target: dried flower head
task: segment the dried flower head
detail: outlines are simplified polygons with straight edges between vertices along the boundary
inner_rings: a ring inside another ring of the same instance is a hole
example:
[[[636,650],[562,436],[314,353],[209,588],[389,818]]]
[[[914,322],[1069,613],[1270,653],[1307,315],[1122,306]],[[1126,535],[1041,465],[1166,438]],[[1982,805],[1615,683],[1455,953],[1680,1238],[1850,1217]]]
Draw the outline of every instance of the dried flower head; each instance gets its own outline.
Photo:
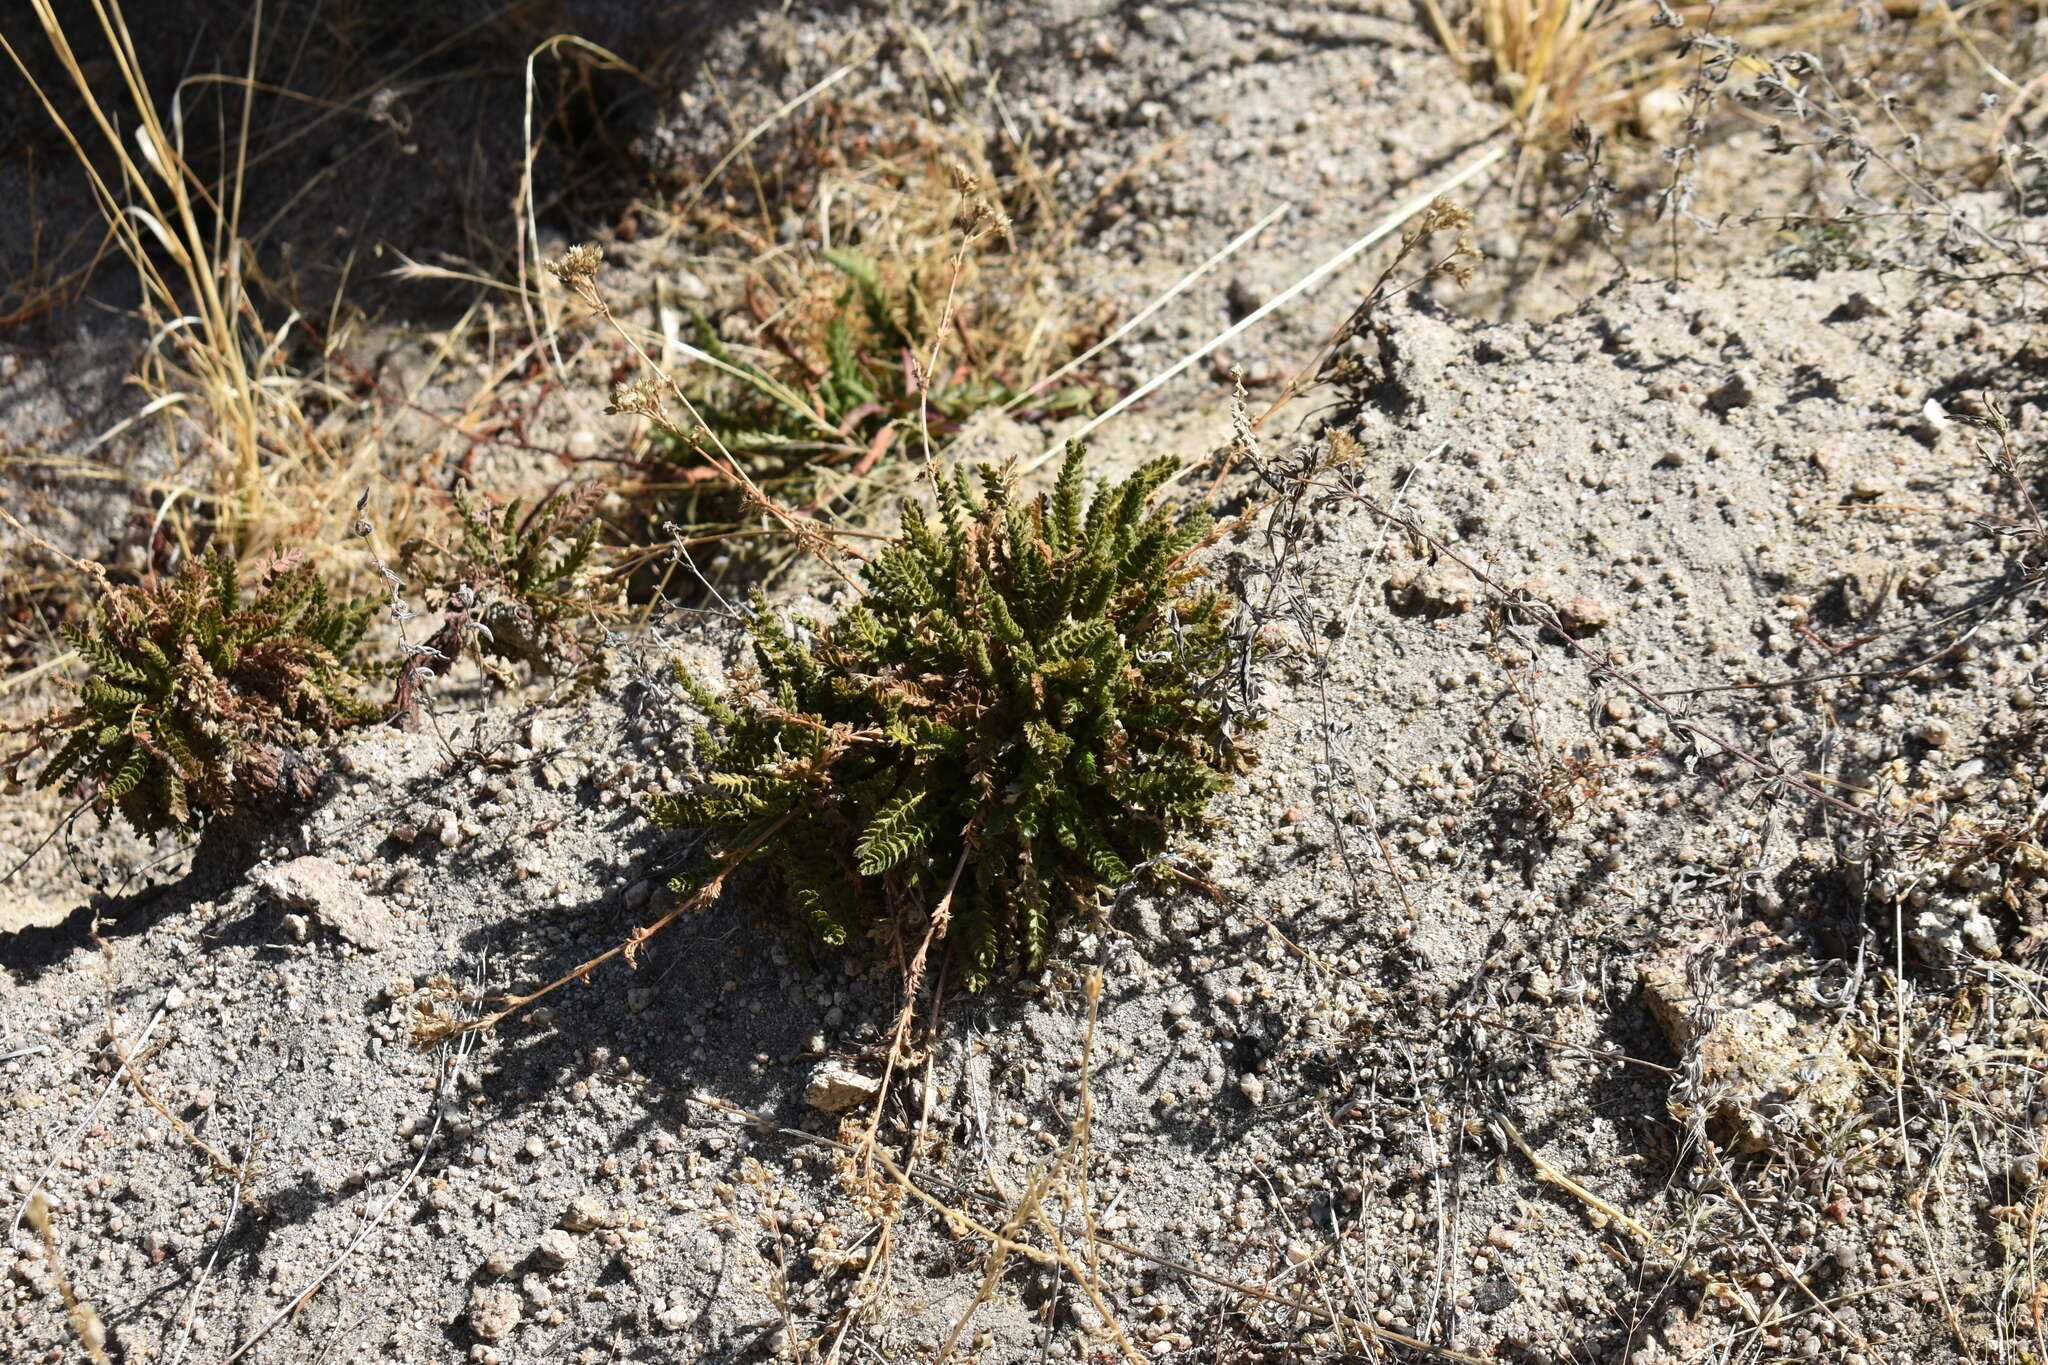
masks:
[[[614,386],[611,405],[605,410],[609,414],[632,414],[658,419],[663,415],[663,386],[656,380],[644,378],[620,383]]]
[[[947,169],[958,192],[965,201],[955,219],[955,228],[973,238],[987,232],[1008,240],[1011,230],[1011,220],[983,192],[981,178],[963,163],[953,159],[947,163]]]
[[[1474,222],[1469,211],[1452,201],[1440,196],[1431,202],[1423,217],[1421,230],[1424,235],[1446,229],[1469,230]]]
[[[1427,243],[1438,231],[1455,233],[1454,243],[1448,252],[1429,266],[1425,277],[1448,277],[1461,287],[1467,286],[1473,272],[1472,262],[1482,259],[1482,254],[1471,240],[1472,216],[1465,208],[1441,196],[1432,202],[1423,214],[1403,236],[1401,255],[1405,256]]]
[[[444,974],[436,974],[421,987],[412,1003],[415,1015],[410,1031],[415,1046],[424,1049],[444,1043],[466,1031],[471,1023],[454,1006],[464,998],[460,989]]]
[[[548,271],[566,285],[580,292],[590,287],[603,260],[602,249],[593,243],[582,243],[570,248],[559,257],[547,263]]]

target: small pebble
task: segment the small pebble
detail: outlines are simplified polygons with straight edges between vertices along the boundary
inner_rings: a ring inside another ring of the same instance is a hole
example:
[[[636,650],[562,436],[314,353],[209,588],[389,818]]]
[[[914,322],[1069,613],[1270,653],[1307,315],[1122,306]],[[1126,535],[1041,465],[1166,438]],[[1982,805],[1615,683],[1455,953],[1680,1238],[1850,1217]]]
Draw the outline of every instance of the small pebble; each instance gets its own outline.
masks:
[[[559,1220],[562,1228],[577,1232],[588,1232],[611,1224],[615,1220],[601,1198],[591,1194],[576,1196],[570,1203]]]
[[[1746,368],[1737,368],[1726,381],[1709,395],[1710,406],[1719,411],[1748,406],[1757,400],[1757,378],[1753,371]]]
[[[807,1105],[827,1113],[841,1113],[873,1101],[881,1093],[881,1081],[867,1076],[838,1061],[826,1061],[814,1069],[808,1082],[804,1098]]]
[[[1587,594],[1581,594],[1570,599],[1559,607],[1558,614],[1565,628],[1574,634],[1596,631],[1608,626],[1613,620],[1613,610],[1603,599]]]
[[[542,1234],[536,1244],[534,1258],[536,1264],[546,1268],[559,1269],[569,1264],[576,1257],[577,1243],[570,1233],[562,1229],[555,1229]]]
[[[1913,738],[1930,748],[1938,749],[1946,747],[1954,737],[1953,727],[1946,721],[1939,718],[1930,718],[1912,727],[1911,734]]]
[[[501,1343],[517,1326],[522,1312],[518,1296],[510,1290],[487,1288],[472,1289],[466,1318],[471,1330],[482,1342]]]

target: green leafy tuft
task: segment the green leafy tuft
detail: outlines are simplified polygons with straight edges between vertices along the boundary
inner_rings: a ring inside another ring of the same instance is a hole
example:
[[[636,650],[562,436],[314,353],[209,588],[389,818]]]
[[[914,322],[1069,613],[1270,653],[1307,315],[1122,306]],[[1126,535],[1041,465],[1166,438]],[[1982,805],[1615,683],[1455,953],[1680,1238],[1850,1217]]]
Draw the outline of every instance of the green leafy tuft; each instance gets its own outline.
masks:
[[[37,723],[32,744],[15,762],[39,751],[53,751],[36,779],[41,788],[69,782],[81,787],[103,818],[116,810],[139,832],[154,837],[167,829],[195,830],[208,819],[282,796],[307,794],[312,772],[296,761],[295,747],[375,714],[346,665],[375,608],[371,600],[335,603],[311,566],[288,557],[273,562],[255,594],[245,593],[229,557],[211,552],[169,579],[145,586],[117,586],[108,591],[84,626],[67,628],[67,639],[91,668],[73,707]]]
[[[601,527],[595,508],[604,491],[601,484],[591,483],[546,498],[522,516],[523,502],[516,499],[499,510],[487,498],[479,504],[465,484],[453,494],[459,534],[448,546],[421,537],[401,548],[400,569],[439,578],[447,587],[441,628],[400,666],[391,714],[407,729],[419,722],[426,678],[444,675],[465,655],[471,655],[495,682],[508,686],[515,682],[514,663],[524,664],[532,676],[567,678],[579,692],[605,675],[604,624],[618,612],[600,599],[594,562]]]
[[[597,624],[606,613],[593,597],[589,570],[600,530],[594,508],[604,489],[595,481],[545,499],[522,518],[522,501],[515,499],[499,511],[473,505],[466,486],[457,486],[455,503],[461,524],[461,545],[454,557],[454,575],[477,591],[482,632],[474,634],[478,652],[498,660],[524,662],[536,675],[595,675],[601,660]]]
[[[1193,827],[1247,756],[1228,742],[1214,695],[1227,664],[1229,603],[1218,591],[1193,592],[1188,556],[1210,532],[1208,517],[1151,501],[1175,464],[1158,460],[1084,504],[1083,449],[1072,446],[1053,497],[1019,503],[1008,480],[991,470],[941,481],[938,520],[913,503],[904,506],[903,533],[868,565],[868,595],[833,624],[794,635],[757,600],[750,625],[758,673],[722,702],[686,675],[682,683],[712,720],[698,735],[702,779],[686,794],[651,800],[648,814],[662,826],[718,829],[733,848],[773,830],[752,859],[778,873],[791,907],[826,943],[844,943],[853,931],[914,936],[944,907],[946,940],[967,986],[978,990],[1000,973],[1042,967],[1060,918],[1102,886],[1122,883],[1178,831]]]
[[[704,429],[688,433],[656,428],[669,460],[700,476],[706,448],[732,453],[767,493],[793,505],[827,505],[856,491],[863,477],[892,453],[920,438],[944,442],[982,408],[1015,406],[1025,420],[1042,420],[1095,410],[1103,398],[1094,388],[1077,384],[1026,396],[986,361],[972,355],[935,373],[925,373],[943,309],[928,296],[945,293],[912,274],[906,278],[858,251],[834,247],[806,260],[806,272],[823,289],[836,282],[834,296],[762,330],[762,345],[745,354],[725,342],[709,317],[694,313],[695,347],[707,360],[704,382],[689,395]],[[735,509],[694,505],[702,493],[691,483],[693,515],[721,520]]]

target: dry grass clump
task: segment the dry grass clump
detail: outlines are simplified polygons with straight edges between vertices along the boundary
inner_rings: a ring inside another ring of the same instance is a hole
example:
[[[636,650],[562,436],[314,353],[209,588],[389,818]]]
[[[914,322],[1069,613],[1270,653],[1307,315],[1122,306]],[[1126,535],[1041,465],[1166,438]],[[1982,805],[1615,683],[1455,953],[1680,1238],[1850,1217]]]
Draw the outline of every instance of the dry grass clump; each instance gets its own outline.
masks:
[[[723,482],[703,452],[732,455],[761,487],[793,507],[852,514],[900,491],[902,461],[931,459],[977,410],[998,406],[1027,422],[1091,410],[1102,396],[1084,377],[1055,378],[1056,369],[1102,331],[1103,316],[1063,295],[1053,265],[1064,234],[1042,177],[1021,142],[992,146],[972,123],[899,111],[857,88],[858,56],[795,108],[785,105],[750,122],[731,110],[735,147],[668,205],[641,210],[635,231],[692,237],[709,245],[690,262],[707,298],[674,300],[664,311],[670,349],[699,363],[683,388],[702,427],[663,444],[684,496],[679,518],[700,528],[730,520],[730,500],[704,497]],[[930,81],[948,90],[935,59]]]
[[[115,578],[132,582],[173,574],[202,554],[225,554],[248,576],[283,550],[307,557],[326,571],[355,490],[370,483],[398,491],[385,520],[401,533],[409,528],[413,480],[398,475],[411,453],[383,440],[376,423],[363,419],[387,397],[334,362],[352,341],[352,316],[336,299],[325,318],[308,318],[290,303],[304,293],[288,242],[268,275],[258,259],[297,218],[287,211],[252,229],[264,161],[292,139],[271,124],[278,104],[348,106],[291,92],[270,82],[282,45],[261,7],[241,18],[227,71],[196,71],[166,89],[142,22],[162,19],[108,0],[86,7],[36,0],[27,9],[40,49],[2,35],[0,43],[98,205],[103,251],[135,280],[141,346],[127,380],[141,396],[137,409],[68,453],[19,446],[4,455],[5,467],[62,485],[124,488],[134,514],[101,542],[69,547],[82,553],[106,553],[125,537]],[[21,526],[0,564],[0,619],[8,624],[5,666],[61,663],[58,627],[86,619],[101,583],[99,570]],[[57,305],[93,265],[56,277],[72,258],[52,255],[33,310]],[[47,531],[46,505],[33,502],[15,509]]]
[[[1447,7],[1434,0],[1422,0],[1433,30],[1466,78],[1490,90],[1506,108],[1526,143],[1550,151],[1563,147],[1577,122],[1599,128],[1633,120],[1656,125],[1682,113],[1685,101],[1680,91],[1698,60],[1694,42],[1704,33],[1751,49],[1799,40],[1822,29],[1856,21],[1857,10],[1816,0],[1761,0],[1757,3],[1672,5],[1660,0],[1455,0]]]
[[[134,519],[66,548],[120,556],[120,579],[175,571],[183,558],[221,548],[252,572],[279,548],[301,551],[331,569],[358,491],[378,489],[377,524],[397,542],[436,530],[449,485],[441,450],[540,449],[493,412],[529,367],[532,339],[506,333],[486,303],[513,233],[489,211],[503,201],[492,183],[518,165],[503,119],[469,110],[503,105],[515,45],[541,16],[522,4],[479,19],[382,1],[343,9],[283,0],[221,13],[181,1],[153,6],[36,0],[0,40],[41,125],[99,214],[84,225],[37,204],[4,301],[11,322],[73,303],[94,276],[135,283],[138,346],[124,419],[55,451],[17,444],[0,465],[58,488],[61,513],[94,488],[119,489],[134,502]],[[356,355],[390,339],[369,313],[390,290],[369,280],[382,237],[424,254],[443,247],[476,263],[423,296],[412,280],[399,285],[428,306],[466,309],[442,334],[407,328],[400,348],[417,383],[392,383],[384,354]],[[567,62],[542,126],[573,141],[592,93],[586,69]],[[0,573],[0,617],[22,621],[42,649],[54,638],[38,621],[52,603],[28,603]],[[198,23],[210,37],[193,58],[166,56],[167,42]],[[452,149],[441,134],[456,103],[481,130]],[[74,573],[53,616],[78,620],[90,597]],[[430,408],[420,394],[429,384],[450,392],[473,380],[476,392]],[[602,159],[581,146],[573,185],[585,186]],[[380,161],[374,193],[356,186],[368,161]],[[47,532],[42,507],[14,510]],[[31,193],[55,173],[30,169]]]
[[[183,112],[175,97],[167,110],[151,91],[118,0],[93,10],[113,55],[114,82],[97,81],[89,73],[53,0],[30,0],[37,25],[86,112],[83,126],[64,113],[65,92],[45,88],[21,54],[1,36],[0,44],[32,88],[89,179],[113,245],[135,272],[141,287],[140,313],[152,339],[135,377],[151,398],[143,414],[190,418],[163,424],[174,449],[193,441],[213,474],[212,492],[223,497],[213,519],[229,541],[241,546],[260,538],[282,436],[307,427],[295,381],[283,365],[284,331],[265,328],[247,292],[250,246],[242,235],[243,176],[255,96],[253,47],[239,112],[240,156],[224,183],[206,183],[187,156]]]

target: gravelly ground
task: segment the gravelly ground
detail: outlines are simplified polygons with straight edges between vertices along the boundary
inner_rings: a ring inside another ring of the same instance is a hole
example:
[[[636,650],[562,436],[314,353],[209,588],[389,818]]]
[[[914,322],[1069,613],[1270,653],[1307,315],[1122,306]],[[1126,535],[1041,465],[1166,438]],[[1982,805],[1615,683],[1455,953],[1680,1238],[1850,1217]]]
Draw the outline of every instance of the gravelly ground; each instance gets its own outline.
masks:
[[[313,810],[270,831],[256,868],[169,859],[138,895],[116,843],[46,853],[33,894],[62,898],[57,864],[108,878],[103,950],[76,918],[7,943],[0,1144],[14,1197],[47,1191],[65,1267],[128,1359],[224,1360],[317,1283],[250,1359],[521,1360],[931,1358],[949,1338],[976,1359],[1372,1359],[1371,1329],[1494,1361],[2023,1360],[2037,1331],[2039,988],[2039,529],[1962,414],[1985,392],[2012,402],[2011,456],[2038,457],[2042,394],[2018,306],[2001,296],[1843,271],[1718,285],[1619,284],[1557,319],[1489,325],[1425,299],[1395,304],[1336,380],[1233,449],[1221,392],[1206,383],[1102,436],[1111,470],[1167,445],[1202,463],[1183,483],[1253,516],[1213,560],[1262,624],[1260,763],[1185,862],[1212,893],[1127,892],[1042,981],[947,1005],[885,1111],[893,1143],[928,1116],[912,1179],[988,1229],[1044,1191],[1033,1249],[1070,1242],[1102,1299],[1028,1254],[988,1277],[988,1239],[912,1200],[881,1232],[877,1190],[833,1143],[858,1125],[811,1102],[878,1076],[897,993],[886,972],[814,961],[768,920],[749,886],[460,1051],[419,1052],[407,1033],[438,977],[521,990],[599,954],[656,913],[689,843],[650,830],[633,800],[686,768],[671,656],[709,673],[738,656],[731,620],[688,614],[621,646],[612,685],[567,705],[447,694],[432,726],[345,747]],[[1062,192],[1083,203],[1148,140],[1184,137],[1173,174],[1108,194],[1072,270],[1128,304],[1173,278],[1260,209],[1219,189],[1233,165],[1304,206],[1234,277],[1262,295],[1362,228],[1395,187],[1485,130],[1488,116],[1395,17],[1346,10],[1294,24],[1244,6],[1073,7],[1037,27],[990,12],[952,36],[1019,80],[1014,110],[1072,139]],[[48,1255],[18,1226],[4,1303],[23,1360],[76,1355]],[[850,20],[770,17],[727,31],[712,59],[750,70],[810,32],[822,63]],[[1228,279],[1213,279],[1126,363],[1134,376],[1229,319]],[[1278,365],[1318,343],[1356,294],[1260,335]],[[1032,454],[1045,434],[992,423],[976,454]],[[779,100],[818,76],[796,63],[760,91]],[[716,140],[683,109],[671,137],[686,151]],[[618,255],[629,281],[662,268],[653,247]],[[1082,980],[1098,964],[1107,982],[1092,1029]],[[204,1149],[251,1164],[239,1194]]]

